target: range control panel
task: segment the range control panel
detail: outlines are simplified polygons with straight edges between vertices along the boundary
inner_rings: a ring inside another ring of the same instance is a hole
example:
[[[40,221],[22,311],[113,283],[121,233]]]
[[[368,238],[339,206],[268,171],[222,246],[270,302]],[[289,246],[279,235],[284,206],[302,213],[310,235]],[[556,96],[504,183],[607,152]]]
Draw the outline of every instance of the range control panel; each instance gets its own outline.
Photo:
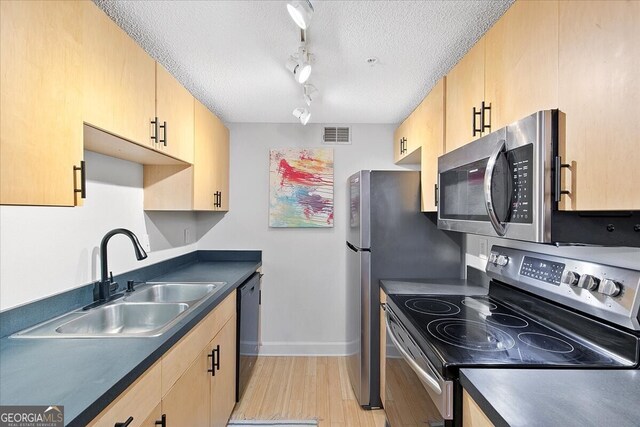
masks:
[[[524,276],[532,278],[558,286],[560,285],[565,266],[565,264],[527,256],[525,256],[520,269],[520,274]]]
[[[486,269],[487,275],[495,280],[540,296],[633,330],[640,331],[640,269],[630,269],[570,258],[498,246],[493,246],[488,258]]]

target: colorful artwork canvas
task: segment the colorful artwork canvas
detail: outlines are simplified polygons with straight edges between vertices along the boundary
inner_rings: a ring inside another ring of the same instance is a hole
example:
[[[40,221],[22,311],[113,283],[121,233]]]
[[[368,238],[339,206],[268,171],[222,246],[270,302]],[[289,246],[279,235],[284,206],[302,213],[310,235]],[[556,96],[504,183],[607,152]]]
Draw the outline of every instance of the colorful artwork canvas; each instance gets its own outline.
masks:
[[[332,227],[334,218],[333,193],[333,149],[329,148],[288,148],[270,150],[270,198],[269,221],[270,227]]]

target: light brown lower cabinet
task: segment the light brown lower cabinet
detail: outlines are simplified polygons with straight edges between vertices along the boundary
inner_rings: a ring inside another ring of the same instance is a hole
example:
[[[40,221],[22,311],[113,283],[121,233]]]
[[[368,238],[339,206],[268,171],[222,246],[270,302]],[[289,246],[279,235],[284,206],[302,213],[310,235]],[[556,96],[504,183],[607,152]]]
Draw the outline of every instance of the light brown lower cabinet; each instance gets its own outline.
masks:
[[[211,353],[211,349],[208,344],[200,353],[187,370],[179,379],[170,390],[162,399],[162,412],[167,416],[167,425],[184,426],[203,426],[208,425],[210,400],[209,401],[210,373],[207,371],[213,361],[208,357]]]
[[[494,427],[494,425],[488,418],[466,390],[463,390],[463,400],[462,404],[463,408],[463,427]]]
[[[118,423],[125,423],[130,417],[134,418],[127,427],[154,427],[160,424],[164,415],[166,427],[181,426],[225,426],[235,405],[236,351],[236,295],[233,291],[228,297],[175,345],[88,425],[92,427],[112,427]]]
[[[209,398],[210,418],[210,426],[215,427],[225,427],[227,423],[235,405],[236,375],[236,318],[235,314],[227,323],[214,339],[211,344],[212,349],[216,350],[217,363],[215,375],[210,378],[210,394]]]
[[[152,411],[148,418],[142,422],[141,427],[156,427],[161,426],[163,414],[162,413],[162,407],[160,402]]]

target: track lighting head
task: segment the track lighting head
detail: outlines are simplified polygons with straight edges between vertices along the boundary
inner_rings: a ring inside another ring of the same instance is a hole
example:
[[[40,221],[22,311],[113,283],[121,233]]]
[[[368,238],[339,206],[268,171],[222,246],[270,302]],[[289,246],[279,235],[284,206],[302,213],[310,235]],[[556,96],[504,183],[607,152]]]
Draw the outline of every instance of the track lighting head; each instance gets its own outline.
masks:
[[[310,106],[312,101],[317,97],[319,93],[317,89],[313,85],[309,84],[304,84],[303,89],[303,96],[305,101],[308,106]]]
[[[291,17],[294,21],[300,28],[304,30],[308,29],[314,10],[313,6],[310,0],[297,0],[293,1],[289,1],[287,4],[287,9]]]
[[[287,69],[291,72],[298,83],[302,84],[306,82],[310,76],[312,68],[310,62],[309,55],[303,45],[299,50],[299,54],[290,56],[285,65]]]
[[[296,108],[292,113],[295,117],[299,119],[302,125],[306,125],[307,124],[309,120],[311,115],[309,111],[305,108]]]

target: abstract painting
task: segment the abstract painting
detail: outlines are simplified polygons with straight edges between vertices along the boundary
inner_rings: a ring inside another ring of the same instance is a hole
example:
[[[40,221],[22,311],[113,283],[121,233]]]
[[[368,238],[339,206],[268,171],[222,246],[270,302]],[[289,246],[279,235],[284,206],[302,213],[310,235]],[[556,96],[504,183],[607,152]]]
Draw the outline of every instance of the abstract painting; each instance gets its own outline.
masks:
[[[333,196],[334,192],[333,183],[333,148],[286,148],[270,150],[270,194],[269,227],[332,227],[334,217]]]

